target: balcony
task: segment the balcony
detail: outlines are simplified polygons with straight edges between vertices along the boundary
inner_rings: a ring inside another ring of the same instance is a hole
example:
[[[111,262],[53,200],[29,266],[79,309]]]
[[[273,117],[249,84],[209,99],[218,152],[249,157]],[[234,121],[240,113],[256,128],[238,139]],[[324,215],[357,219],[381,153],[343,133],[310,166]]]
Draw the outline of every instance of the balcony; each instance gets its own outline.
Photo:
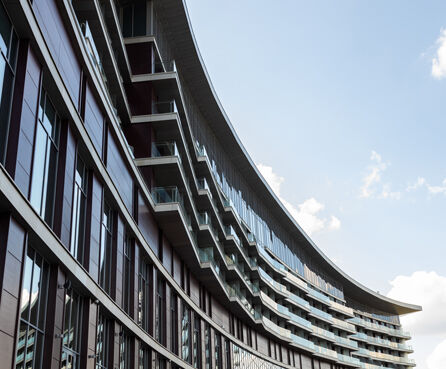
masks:
[[[358,349],[358,345],[356,341],[354,341],[348,338],[337,336],[339,335],[335,335],[336,344],[339,346],[345,347],[353,350],[357,350]]]
[[[331,306],[330,302],[330,298],[322,293],[310,287],[308,287],[308,296],[328,306]]]
[[[304,281],[291,273],[292,272],[287,271],[286,274],[285,279],[292,284],[296,286],[302,290],[307,293],[309,289],[308,284]]]
[[[345,306],[339,303],[332,300],[330,300],[330,306],[331,310],[342,313],[343,314],[349,317],[354,317],[354,313],[352,308]]]
[[[177,105],[175,99],[170,99],[172,100],[156,101],[152,101],[152,114],[167,114],[178,113]]]
[[[346,321],[333,317],[332,325],[339,329],[340,329],[349,333],[356,333],[356,329],[354,325]]]
[[[370,358],[374,360],[382,361],[399,364],[402,365],[412,366],[412,367],[416,365],[414,360],[410,358],[383,353],[373,351],[362,348],[361,348],[356,352],[353,353],[356,354],[363,355]]]
[[[338,353],[337,352],[338,361],[339,363],[357,368],[361,367],[361,363],[362,364],[359,359],[346,355],[345,355]]]
[[[323,311],[312,306],[310,306],[310,314],[315,317],[325,322],[332,323],[333,321],[333,317],[329,314]]]
[[[152,144],[151,153],[152,157],[178,157],[181,162],[181,157],[175,141],[171,141],[169,142],[152,142]]]
[[[307,351],[312,353],[315,351],[315,347],[314,343],[302,337],[298,336],[294,334],[291,334],[291,338],[292,340],[291,345],[296,346]]]
[[[289,294],[289,293],[285,286],[275,280],[269,275],[261,268],[259,266],[258,270],[260,275],[263,280],[267,282],[269,286],[273,288],[273,289],[286,296],[290,295]]]
[[[288,313],[289,317],[290,317],[288,321],[292,324],[296,326],[309,332],[313,332],[312,326],[311,322],[308,321],[300,316],[296,315],[290,311]]]
[[[378,337],[373,337],[363,333],[357,333],[353,335],[352,334],[351,338],[361,341],[373,344],[379,346],[385,347],[400,351],[409,352],[413,352],[413,350],[412,346],[401,343],[393,342],[389,340],[380,338]]]
[[[309,302],[302,298],[292,293],[290,293],[287,298],[287,300],[300,308],[304,310],[309,312],[310,310],[310,306]]]
[[[321,328],[315,325],[312,325],[312,333],[313,335],[318,337],[329,341],[334,342],[336,341],[335,336],[335,334],[331,332]]]
[[[352,323],[368,329],[371,330],[379,332],[388,334],[388,335],[406,338],[410,338],[410,333],[406,331],[399,329],[392,328],[374,323],[366,321],[365,320],[358,317],[354,317],[354,318],[348,320]]]
[[[338,357],[336,351],[326,348],[315,345],[315,355],[333,360],[337,361],[338,359]]]

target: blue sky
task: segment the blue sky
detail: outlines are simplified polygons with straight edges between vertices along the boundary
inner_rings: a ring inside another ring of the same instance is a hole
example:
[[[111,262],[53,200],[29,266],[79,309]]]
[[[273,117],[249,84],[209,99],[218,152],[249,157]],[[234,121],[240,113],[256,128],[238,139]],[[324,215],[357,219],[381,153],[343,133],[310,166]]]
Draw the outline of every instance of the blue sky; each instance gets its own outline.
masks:
[[[265,177],[290,211],[327,255],[357,280],[375,290],[424,306],[424,312],[407,318],[404,322],[414,335],[415,358],[420,369],[444,369],[446,352],[446,181],[446,39],[446,2],[402,0],[384,1],[315,1],[283,0],[274,2],[261,0],[227,1],[186,0],[200,50],[217,93],[243,143]]]

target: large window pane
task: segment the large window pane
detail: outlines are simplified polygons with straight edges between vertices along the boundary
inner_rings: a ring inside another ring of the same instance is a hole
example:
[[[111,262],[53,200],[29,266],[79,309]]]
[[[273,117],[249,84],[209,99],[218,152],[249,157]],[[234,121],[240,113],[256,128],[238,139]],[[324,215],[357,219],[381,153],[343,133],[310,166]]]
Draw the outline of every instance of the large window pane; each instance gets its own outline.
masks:
[[[70,250],[73,255],[79,262],[83,262],[85,235],[85,218],[86,206],[87,172],[85,164],[79,156],[77,158],[76,168],[72,210],[72,224],[71,233]]]
[[[100,283],[102,288],[108,293],[110,293],[111,283],[111,268],[112,246],[112,213],[110,208],[107,203],[104,203],[104,207],[101,230],[101,239],[100,262]]]
[[[52,225],[53,218],[56,177],[58,151],[59,129],[59,120],[54,108],[43,88],[41,97],[34,150],[30,200],[33,206],[45,220],[50,225]]]
[[[25,260],[25,266],[22,278],[22,286],[20,306],[21,306],[21,312],[16,354],[16,369],[21,368],[42,368],[42,361],[45,323],[47,299],[49,271],[49,265],[42,257],[30,248],[28,248]]]

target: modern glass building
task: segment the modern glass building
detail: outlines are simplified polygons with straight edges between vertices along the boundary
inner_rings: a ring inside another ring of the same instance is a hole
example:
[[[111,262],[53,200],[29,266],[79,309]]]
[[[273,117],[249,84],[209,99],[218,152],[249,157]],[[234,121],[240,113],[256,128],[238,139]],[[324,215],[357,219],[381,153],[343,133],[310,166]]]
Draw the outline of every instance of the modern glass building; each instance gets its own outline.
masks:
[[[399,316],[422,308],[384,297],[357,283],[329,260],[296,223],[264,181],[237,136],[214,91],[196,45],[184,0],[127,1],[121,0],[0,0],[0,367],[5,368],[104,368],[108,369],[153,368],[247,369],[288,368],[311,369],[385,368],[402,369],[414,367],[409,335],[400,325]]]

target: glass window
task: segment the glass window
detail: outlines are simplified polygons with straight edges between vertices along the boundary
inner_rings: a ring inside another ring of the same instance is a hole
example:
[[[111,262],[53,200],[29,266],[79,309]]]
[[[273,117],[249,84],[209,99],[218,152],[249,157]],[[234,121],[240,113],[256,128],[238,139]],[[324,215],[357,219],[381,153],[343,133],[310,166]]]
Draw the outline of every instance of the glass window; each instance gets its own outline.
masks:
[[[177,297],[175,293],[172,293],[171,296],[170,306],[171,318],[171,349],[176,355],[178,351],[178,326],[177,305]]]
[[[79,362],[81,330],[81,321],[82,317],[81,313],[82,309],[81,298],[78,294],[71,290],[66,290],[65,294],[64,317],[63,340],[61,367],[63,369],[75,369],[79,368]]]
[[[131,252],[132,242],[128,235],[125,239],[124,247],[123,264],[123,278],[122,280],[123,284],[122,288],[123,294],[123,309],[128,313],[130,312],[130,308],[131,304],[130,300],[132,295],[131,290],[131,283],[132,271],[131,264],[132,266],[131,257]]]
[[[221,345],[221,335],[219,334],[215,331],[215,343],[214,341],[215,347],[215,369],[222,369],[222,364]]]
[[[139,2],[135,4],[130,4],[121,8],[121,25],[123,37],[130,37],[143,36],[147,34],[146,28],[147,19],[146,2]]]
[[[230,346],[230,342],[227,338],[225,341],[226,359],[226,367],[227,369],[231,369],[231,359]]]
[[[144,346],[142,342],[140,341],[139,340],[138,357],[138,369],[145,369],[149,368],[149,366],[151,359],[150,357],[151,353],[150,349]]]
[[[42,89],[34,147],[31,188],[30,201],[33,206],[51,227],[53,221],[54,201],[58,152],[59,132],[59,118],[53,105],[50,101],[44,89]]]
[[[96,333],[96,369],[109,369],[108,360],[108,351],[110,348],[110,321],[100,312],[98,316],[98,319]]]
[[[45,323],[47,300],[49,273],[49,264],[37,253],[32,248],[28,248],[25,259],[20,302],[20,318],[17,347],[16,356],[16,369],[32,368],[33,367],[38,368],[42,367],[42,360],[45,329]]]
[[[146,263],[142,258],[140,261],[139,273],[138,278],[138,316],[137,322],[145,331],[149,332],[149,319],[150,297],[150,285],[149,281],[150,265]]]
[[[194,322],[193,343],[193,365],[196,369],[201,367],[201,349],[200,328],[200,319],[197,314],[195,314],[194,318]]]
[[[109,294],[111,289],[111,275],[112,253],[112,213],[111,209],[108,204],[104,200],[104,207],[102,219],[101,232],[100,262],[100,284],[103,289]]]
[[[155,337],[160,343],[164,343],[164,313],[165,309],[164,290],[164,281],[161,277],[161,273],[158,273],[157,284],[156,298],[155,317]]]
[[[9,119],[11,106],[11,102],[15,72],[18,43],[18,38],[13,28],[9,18],[1,2],[0,3],[0,162],[4,163],[6,152],[7,139],[9,128]]]
[[[188,307],[184,302],[183,304],[182,318],[181,327],[181,343],[182,359],[188,362],[190,362],[190,312]]]
[[[206,324],[205,335],[205,365],[206,369],[210,369],[211,367],[211,351],[210,332],[210,328],[209,324]]]
[[[72,225],[71,232],[70,251],[77,260],[82,263],[83,259],[85,234],[85,215],[86,209],[87,187],[87,172],[85,164],[78,154],[77,158],[73,198],[72,213]]]
[[[124,332],[122,332],[120,336],[119,355],[119,369],[129,369],[131,364],[131,339],[129,335]]]

